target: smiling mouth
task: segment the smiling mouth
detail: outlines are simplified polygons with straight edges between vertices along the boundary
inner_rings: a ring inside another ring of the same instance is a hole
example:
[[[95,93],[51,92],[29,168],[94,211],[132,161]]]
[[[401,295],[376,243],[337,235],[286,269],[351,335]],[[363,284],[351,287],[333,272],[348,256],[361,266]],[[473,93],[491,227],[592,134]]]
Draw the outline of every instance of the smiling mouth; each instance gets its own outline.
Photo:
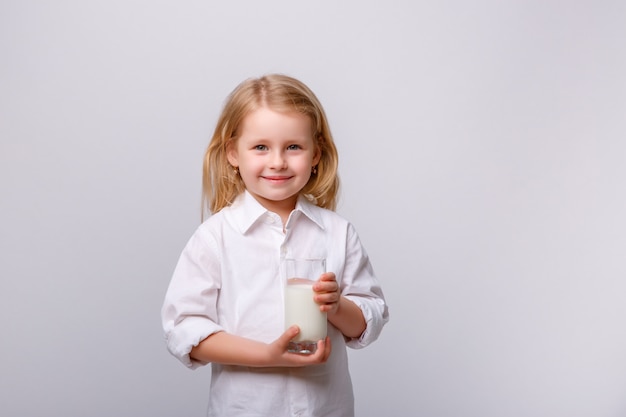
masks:
[[[268,181],[273,182],[284,182],[292,178],[292,176],[263,176],[262,178]]]

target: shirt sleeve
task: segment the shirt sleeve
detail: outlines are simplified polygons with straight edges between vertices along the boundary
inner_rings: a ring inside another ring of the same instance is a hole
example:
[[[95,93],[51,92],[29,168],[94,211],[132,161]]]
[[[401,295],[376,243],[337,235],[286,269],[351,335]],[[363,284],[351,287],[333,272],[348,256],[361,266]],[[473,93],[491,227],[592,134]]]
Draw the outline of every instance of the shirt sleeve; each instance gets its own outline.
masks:
[[[342,295],[356,304],[362,310],[366,323],[366,329],[359,338],[355,338],[347,340],[347,346],[357,349],[365,347],[375,341],[379,337],[384,325],[389,321],[389,313],[382,289],[375,275],[366,251],[360,241],[354,228],[350,223],[348,230],[346,253],[346,262],[341,281]]]
[[[179,259],[165,297],[161,313],[162,317],[162,323],[168,351],[189,368],[193,369],[206,364],[191,358],[189,354],[193,347],[212,334],[223,330],[217,319],[217,300],[221,284],[219,255],[217,245],[211,244],[212,240],[207,238],[207,233],[202,233],[200,228],[188,242]]]

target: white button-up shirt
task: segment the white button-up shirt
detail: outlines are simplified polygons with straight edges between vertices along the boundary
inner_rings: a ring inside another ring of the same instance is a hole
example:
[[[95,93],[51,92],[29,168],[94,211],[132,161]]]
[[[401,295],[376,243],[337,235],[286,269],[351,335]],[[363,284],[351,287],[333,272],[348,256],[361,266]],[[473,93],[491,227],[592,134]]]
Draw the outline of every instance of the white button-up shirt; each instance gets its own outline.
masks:
[[[246,416],[338,416],[354,416],[352,387],[349,373],[346,346],[361,348],[373,342],[379,335],[388,318],[388,311],[381,288],[374,274],[367,255],[352,225],[334,212],[317,207],[301,197],[284,227],[278,215],[265,209],[247,192],[243,192],[232,205],[223,209],[201,224],[185,247],[177,265],[166,295],[162,311],[162,320],[169,351],[191,369],[205,364],[189,357],[190,350],[211,334],[222,331],[268,343],[277,339],[284,331],[284,304],[283,299],[285,280],[281,273],[281,261],[285,258],[325,258],[327,271],[335,273],[343,295],[361,308],[368,326],[359,339],[347,339],[329,322],[328,333],[332,343],[331,356],[325,364],[296,368],[257,368],[213,363],[208,415],[225,417]]]

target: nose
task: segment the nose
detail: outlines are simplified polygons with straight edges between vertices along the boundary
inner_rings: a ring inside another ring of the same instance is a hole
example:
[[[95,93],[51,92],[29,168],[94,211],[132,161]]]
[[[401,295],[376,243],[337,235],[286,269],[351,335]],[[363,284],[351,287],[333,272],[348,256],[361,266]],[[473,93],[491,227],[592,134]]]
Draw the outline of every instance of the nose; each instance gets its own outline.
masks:
[[[270,159],[270,167],[273,169],[282,169],[286,168],[287,164],[287,162],[285,156],[283,152],[278,150],[274,152],[272,152]]]

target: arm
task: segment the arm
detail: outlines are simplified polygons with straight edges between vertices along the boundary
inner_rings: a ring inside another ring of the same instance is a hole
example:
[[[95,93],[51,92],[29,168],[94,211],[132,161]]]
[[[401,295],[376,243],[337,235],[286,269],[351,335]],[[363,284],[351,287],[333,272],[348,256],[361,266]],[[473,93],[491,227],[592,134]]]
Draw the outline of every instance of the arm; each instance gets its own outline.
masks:
[[[341,281],[340,286],[334,274],[327,275],[323,274],[314,288],[317,292],[315,300],[320,304],[321,311],[328,311],[328,320],[340,330],[348,338],[347,345],[352,348],[362,348],[376,340],[389,317],[388,309],[379,283],[374,274],[367,254],[361,243],[353,226],[349,224],[347,236],[344,267],[340,269]]]
[[[356,304],[347,298],[340,295],[340,288],[338,284],[334,273],[324,273],[316,283],[313,288],[315,293],[314,299],[320,306],[320,310],[326,312],[329,321],[343,333],[346,337],[353,338],[359,338],[366,328],[366,322],[362,311]]]
[[[256,367],[268,367],[272,366],[287,367],[297,367],[323,363],[327,361],[331,351],[331,345],[329,337],[318,342],[318,347],[315,353],[311,355],[304,355],[287,352],[287,346],[290,340],[298,334],[299,330],[296,325],[288,329],[276,340],[269,344],[249,339],[224,332],[218,332],[209,336],[192,349],[190,355],[193,359],[203,362],[210,362],[231,365],[236,365]]]

